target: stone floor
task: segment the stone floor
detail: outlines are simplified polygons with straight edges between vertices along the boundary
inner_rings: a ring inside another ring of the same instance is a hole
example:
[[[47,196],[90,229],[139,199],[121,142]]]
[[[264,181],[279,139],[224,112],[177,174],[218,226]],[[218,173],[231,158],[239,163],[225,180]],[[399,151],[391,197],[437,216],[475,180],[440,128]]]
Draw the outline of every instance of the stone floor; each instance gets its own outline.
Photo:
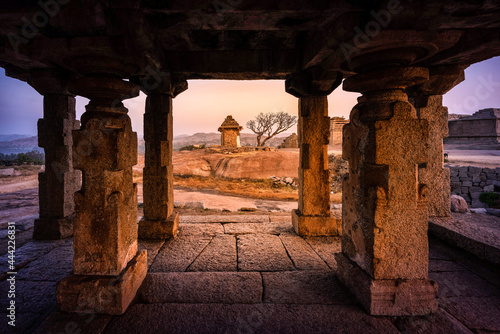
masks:
[[[164,242],[141,242],[141,247],[147,249],[149,272],[133,305],[121,316],[67,314],[57,311],[55,303],[56,282],[66,276],[72,269],[72,240],[54,241],[28,241],[16,250],[17,275],[16,280],[16,328],[8,327],[6,318],[8,275],[0,276],[0,333],[286,333],[500,333],[500,268],[431,236],[429,271],[430,278],[438,282],[440,311],[436,314],[420,317],[370,317],[336,278],[334,254],[340,251],[340,239],[331,237],[302,238],[293,233],[289,216],[239,215],[235,216],[182,216],[178,239]],[[0,257],[1,274],[6,271],[7,253]],[[26,223],[22,227],[27,230],[30,224]]]

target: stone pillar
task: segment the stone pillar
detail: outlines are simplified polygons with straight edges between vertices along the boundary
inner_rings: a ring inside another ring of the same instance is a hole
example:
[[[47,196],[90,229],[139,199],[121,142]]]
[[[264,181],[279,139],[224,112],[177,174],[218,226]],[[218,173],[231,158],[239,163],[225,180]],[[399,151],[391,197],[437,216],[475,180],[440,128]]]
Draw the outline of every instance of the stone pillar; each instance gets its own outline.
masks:
[[[427,120],[429,125],[429,153],[428,162],[425,169],[424,167],[420,176],[421,182],[427,185],[429,189],[428,203],[429,217],[450,217],[450,173],[449,169],[443,166],[444,161],[443,138],[448,136],[448,112],[447,108],[442,106],[442,96],[457,84],[464,80],[464,73],[462,68],[451,66],[430,67],[430,80],[420,85],[411,88],[410,95],[413,99],[413,103],[416,108],[419,118]]]
[[[144,118],[144,137],[146,149],[145,154],[145,166],[143,172],[143,200],[144,216],[139,223],[139,239],[166,239],[175,237],[178,231],[179,215],[174,211],[173,174],[172,154],[173,146],[173,126],[172,99],[179,94],[187,89],[187,81],[183,78],[179,78],[166,75],[156,77],[155,83],[149,83],[148,77],[135,81],[140,83],[141,89],[147,94],[146,107]]]
[[[316,236],[339,235],[341,220],[333,217],[330,210],[330,191],[328,161],[328,148],[330,132],[330,120],[328,113],[327,95],[333,91],[340,83],[342,79],[342,75],[336,72],[325,72],[318,68],[314,68],[309,70],[288,76],[286,80],[286,88],[287,92],[299,98],[299,112],[298,131],[300,154],[299,173],[299,197],[298,210],[292,211],[292,220],[294,229],[299,236]]]
[[[358,74],[345,79],[344,90],[363,93],[351,112],[350,123],[343,127],[343,156],[349,163],[349,177],[343,182],[342,243],[342,252],[336,255],[338,266],[338,277],[353,293],[371,315],[419,315],[434,312],[439,308],[436,300],[437,284],[428,279],[427,203],[428,189],[421,177],[428,161],[429,149],[429,127],[427,119],[418,119],[415,108],[409,103],[405,88],[428,80],[428,69],[415,67],[390,67],[395,61],[386,66],[368,66],[365,62]]]
[[[131,130],[131,121],[121,101],[126,98],[137,96],[139,91],[134,84],[122,80],[115,76],[102,74],[97,76],[88,76],[73,82],[70,88],[71,92],[87,97],[90,101],[81,119],[81,128],[73,132],[73,156],[75,168],[81,170],[83,175],[82,189],[75,194],[76,214],[74,226],[74,248],[73,273],[57,284],[57,299],[60,309],[68,312],[122,314],[133,299],[147,272],[146,251],[138,252],[137,239],[137,189],[132,180],[132,166],[137,163],[137,134]]]
[[[75,97],[68,92],[66,78],[63,74],[54,70],[31,70],[29,82],[38,92],[44,96],[43,109],[43,118],[38,120],[38,145],[44,148],[45,156],[45,171],[39,174],[39,218],[35,220],[33,238],[38,240],[47,239],[62,239],[73,235],[74,203],[74,194],[80,187],[81,172],[73,170],[72,151],[73,140],[72,131],[78,127],[79,122],[75,120]]]

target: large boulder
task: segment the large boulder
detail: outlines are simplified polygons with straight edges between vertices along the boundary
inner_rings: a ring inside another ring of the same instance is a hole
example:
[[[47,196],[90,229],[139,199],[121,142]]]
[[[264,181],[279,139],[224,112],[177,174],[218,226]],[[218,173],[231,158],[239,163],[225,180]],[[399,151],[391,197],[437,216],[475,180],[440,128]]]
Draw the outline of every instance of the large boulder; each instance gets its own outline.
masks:
[[[452,212],[461,213],[467,213],[471,211],[469,211],[467,203],[463,197],[456,195],[452,194],[454,195],[451,195],[451,210]]]

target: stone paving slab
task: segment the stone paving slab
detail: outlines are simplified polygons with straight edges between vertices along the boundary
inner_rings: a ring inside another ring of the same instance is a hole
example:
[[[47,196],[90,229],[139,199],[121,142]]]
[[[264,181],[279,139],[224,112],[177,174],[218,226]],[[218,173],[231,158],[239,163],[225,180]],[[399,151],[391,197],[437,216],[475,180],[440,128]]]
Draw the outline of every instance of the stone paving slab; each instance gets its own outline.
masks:
[[[354,305],[358,302],[337,279],[334,272],[330,270],[316,271],[269,272],[262,273],[264,288],[264,302],[276,304],[350,304]]]
[[[58,311],[56,310],[51,313],[36,330],[34,334],[62,333],[66,334],[73,333],[78,333],[85,334],[83,333],[101,334],[113,317],[109,315],[93,314],[75,314]]]
[[[429,278],[435,281],[439,282],[438,297],[475,297],[500,296],[500,289],[489,283],[479,276],[469,271],[462,272],[434,272],[429,274]]]
[[[16,312],[15,327],[13,327],[8,324],[9,318],[6,317],[6,314],[0,313],[1,318],[0,325],[0,333],[30,333],[32,332],[31,328],[36,327],[37,320],[38,321],[45,316],[44,312],[40,313],[24,312]],[[51,333],[47,332],[45,333]]]
[[[74,251],[72,245],[63,245],[65,246],[58,247],[52,250],[48,253],[31,262],[21,270],[19,272],[16,278],[20,280],[43,281],[54,281],[56,282],[63,279],[71,273],[73,269],[73,259]]]
[[[500,217],[478,214],[459,214],[453,213],[451,218],[432,218],[429,222],[429,231],[436,236],[447,242],[460,248],[466,250],[480,258],[491,262],[495,264],[500,264]]]
[[[455,262],[447,260],[436,260],[430,259],[428,268],[429,272],[440,272],[461,271],[467,271],[467,268]]]
[[[337,268],[337,264],[334,256],[336,252],[337,253],[341,252],[341,244],[340,237],[304,237],[304,239],[311,247],[321,258],[322,260],[326,262],[329,267],[333,270]]]
[[[15,256],[15,265],[17,269],[21,268],[40,257],[46,254],[56,247],[66,244],[72,244],[72,239],[65,239],[67,240],[44,241],[31,241],[25,244],[20,247],[16,247]],[[8,252],[0,257],[0,281],[5,278],[5,273],[9,271],[8,266]]]
[[[475,330],[495,331],[500,332],[500,297],[496,296],[492,296],[490,297],[457,297],[443,298],[439,299],[439,303],[445,310],[456,318],[468,328]]]
[[[149,270],[149,272],[184,272],[211,241],[212,237],[204,236],[181,236],[167,241],[166,241],[160,250]]]
[[[151,303],[222,303],[226,304],[247,303],[260,303],[263,289],[261,274],[254,272],[189,272],[185,273],[152,273],[148,274],[139,292],[142,301],[148,304]]]
[[[303,238],[295,234],[281,234],[279,237],[284,245],[296,269],[301,270],[328,270],[329,268],[326,264]]]
[[[216,235],[207,246],[189,267],[186,271],[212,271],[216,272],[227,271],[237,271],[237,259],[236,238],[231,235]]]
[[[55,307],[56,303],[55,293],[56,289],[56,282],[26,281],[19,280],[15,282],[15,297],[16,313],[42,313],[46,310]],[[0,300],[0,317],[3,321],[4,315],[2,313],[6,314],[9,301],[6,297],[10,287],[8,280],[0,282],[0,291],[2,294]]]
[[[399,317],[394,321],[394,325],[403,333],[412,334],[410,333],[421,334],[442,334],[446,333],[461,334],[475,334],[444,310],[440,309],[436,313],[424,316],[417,316]]]
[[[277,216],[275,215],[269,216],[270,220],[270,222],[275,223],[288,223],[292,224],[292,218],[291,213],[285,216]]]
[[[230,223],[224,224],[224,232],[227,234],[233,234],[237,235],[242,234],[251,234],[260,233],[273,234],[277,235],[283,233],[293,233],[293,227],[291,222],[284,222],[278,223],[270,222],[272,223],[267,222],[265,223]]]
[[[268,215],[204,215],[188,216],[180,215],[179,219],[179,223],[182,224],[210,223],[257,223],[270,222],[270,219]]]
[[[292,333],[308,334],[355,333],[373,333],[396,334],[400,333],[389,320],[379,317],[368,316],[359,306],[345,305],[307,305],[237,304],[233,305],[213,304],[139,304],[133,306],[123,315],[114,319],[106,329],[105,334],[115,334],[183,333],[201,333],[205,334],[218,333],[257,333],[261,334]]]
[[[139,240],[138,246],[140,251],[144,249],[147,251],[147,265],[148,269],[150,268],[156,257],[161,248],[165,242],[164,240],[159,241],[153,240]]]
[[[184,224],[179,225],[179,229],[178,236],[190,236],[195,235],[214,236],[218,234],[224,234],[224,229],[222,223],[210,223],[202,224],[204,223],[188,224],[184,223]]]
[[[267,234],[245,234],[237,236],[238,258],[238,270],[243,271],[285,271],[294,270],[294,266],[278,236]]]

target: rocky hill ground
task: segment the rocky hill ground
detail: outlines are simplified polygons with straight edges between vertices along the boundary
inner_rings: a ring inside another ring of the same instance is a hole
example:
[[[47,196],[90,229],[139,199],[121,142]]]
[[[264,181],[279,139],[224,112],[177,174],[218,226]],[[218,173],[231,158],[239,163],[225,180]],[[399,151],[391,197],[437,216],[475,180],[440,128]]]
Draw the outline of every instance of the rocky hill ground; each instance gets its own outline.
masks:
[[[173,152],[174,178],[174,186],[179,188],[216,191],[220,193],[253,198],[283,200],[298,200],[298,183],[299,149],[285,149],[271,152],[259,151],[234,154],[207,153],[203,150]],[[339,203],[341,200],[341,181],[347,172],[347,163],[338,155],[331,154],[329,158],[329,166],[331,173],[331,201]],[[138,165],[134,166],[134,174],[138,183],[142,182],[142,169],[144,165],[144,156],[140,155]]]

